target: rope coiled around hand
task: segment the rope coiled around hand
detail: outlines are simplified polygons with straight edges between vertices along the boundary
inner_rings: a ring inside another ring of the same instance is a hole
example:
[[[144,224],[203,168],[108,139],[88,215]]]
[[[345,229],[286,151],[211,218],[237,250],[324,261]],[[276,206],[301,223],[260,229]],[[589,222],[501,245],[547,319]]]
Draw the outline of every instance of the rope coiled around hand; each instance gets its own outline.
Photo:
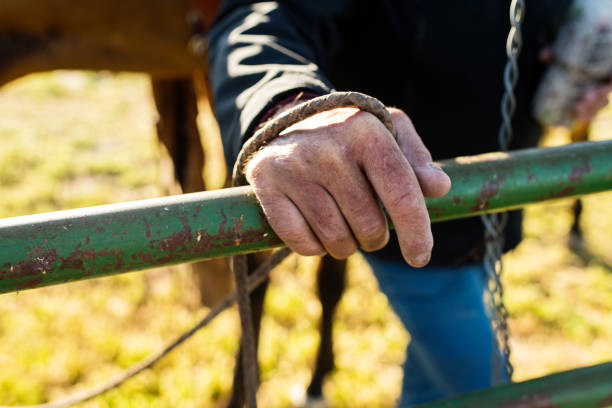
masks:
[[[240,309],[244,343],[250,342],[250,346],[243,351],[247,397],[249,408],[256,406],[256,395],[258,379],[258,370],[254,337],[251,318],[249,294],[263,283],[268,277],[270,272],[293,252],[288,248],[283,248],[275,252],[250,275],[245,260],[234,259],[233,263],[237,289],[212,308],[207,315],[169,344],[106,381],[71,395],[46,403],[23,406],[0,406],[0,408],[66,408],[92,399],[120,386],[129,379],[150,368],[208,324],[218,315],[229,307],[237,300],[244,305]],[[327,110],[343,107],[355,107],[372,114],[380,120],[396,139],[396,133],[389,112],[383,104],[375,98],[356,92],[336,92],[309,100],[285,112],[265,125],[245,144],[238,157],[234,170],[233,185],[247,184],[244,174],[247,159],[290,126],[306,118]],[[250,335],[245,336],[244,323],[251,322]]]
[[[278,137],[284,130],[301,121],[316,114],[336,108],[347,107],[355,107],[372,114],[378,118],[397,141],[397,135],[390,114],[385,105],[375,98],[358,92],[336,92],[309,100],[286,111],[277,117],[269,121],[246,142],[239,154],[233,170],[233,185],[238,186],[247,184],[245,173],[247,162],[253,155],[267,144]],[[243,351],[242,358],[247,406],[249,408],[257,407],[256,396],[258,385],[258,368],[255,335],[253,325],[250,298],[248,288],[248,271],[246,255],[233,256],[232,263],[235,277],[242,331],[242,343]],[[286,257],[290,254],[288,250]]]

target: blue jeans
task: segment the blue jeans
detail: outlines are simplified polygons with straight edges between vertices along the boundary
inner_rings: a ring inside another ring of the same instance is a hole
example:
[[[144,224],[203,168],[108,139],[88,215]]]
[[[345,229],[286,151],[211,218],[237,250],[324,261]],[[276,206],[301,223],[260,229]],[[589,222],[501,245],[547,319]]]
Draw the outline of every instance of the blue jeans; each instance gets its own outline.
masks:
[[[474,264],[458,267],[435,266],[420,269],[412,268],[402,261],[383,260],[364,254],[373,269],[381,290],[386,294],[391,305],[410,334],[411,338],[405,363],[400,407],[406,407],[474,390],[492,386],[493,337],[490,323],[483,301],[485,274],[483,266]]]

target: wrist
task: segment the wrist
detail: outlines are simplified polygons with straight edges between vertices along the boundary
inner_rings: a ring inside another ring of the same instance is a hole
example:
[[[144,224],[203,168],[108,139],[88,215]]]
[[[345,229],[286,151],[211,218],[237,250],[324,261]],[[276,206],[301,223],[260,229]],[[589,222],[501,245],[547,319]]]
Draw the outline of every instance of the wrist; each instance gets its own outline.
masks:
[[[264,126],[269,121],[275,118],[289,109],[306,101],[320,96],[320,94],[309,91],[302,91],[293,93],[284,98],[279,102],[267,110],[254,128],[251,137],[258,130]]]

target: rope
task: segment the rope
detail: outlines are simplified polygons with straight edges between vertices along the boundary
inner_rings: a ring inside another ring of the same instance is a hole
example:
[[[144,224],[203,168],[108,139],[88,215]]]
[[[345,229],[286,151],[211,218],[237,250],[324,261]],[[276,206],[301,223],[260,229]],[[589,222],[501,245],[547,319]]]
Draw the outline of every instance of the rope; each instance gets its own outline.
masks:
[[[356,107],[363,111],[370,112],[381,121],[397,141],[397,136],[389,113],[385,106],[378,100],[367,95],[355,92],[336,92],[309,100],[288,110],[270,121],[245,143],[238,156],[233,172],[233,185],[238,186],[247,184],[244,172],[248,159],[268,143],[278,137],[280,133],[289,127],[315,114],[336,108],[345,107]],[[242,366],[245,374],[244,383],[248,408],[256,408],[257,404],[256,399],[259,372],[257,358],[257,349],[253,325],[249,292],[247,288],[248,267],[246,255],[233,256],[233,264],[238,296],[238,301],[242,330]]]
[[[269,121],[246,142],[239,153],[233,172],[235,185],[246,185],[244,174],[245,167],[249,158],[260,149],[280,134],[284,130],[296,123],[318,113],[335,108],[348,107],[356,107],[363,111],[369,112],[378,118],[397,140],[397,135],[390,115],[384,104],[375,98],[358,92],[336,92],[311,99],[284,112],[273,120]]]
[[[106,381],[63,398],[42,404],[19,406],[0,406],[0,408],[66,408],[92,399],[118,387],[131,378],[152,367],[172,351],[208,324],[218,315],[242,297],[243,302],[248,302],[247,311],[239,307],[241,316],[241,324],[250,320],[252,329],[249,294],[263,283],[267,279],[270,272],[293,252],[288,248],[283,248],[276,251],[249,276],[246,261],[234,261],[234,271],[237,276],[237,290],[232,292],[210,310],[204,318],[169,344]],[[396,139],[396,134],[389,113],[381,102],[370,96],[354,92],[334,93],[310,100],[289,110],[262,128],[246,143],[240,154],[234,170],[234,183],[243,182],[244,178],[242,172],[247,158],[289,126],[317,113],[334,108],[352,106],[371,113],[380,119]],[[246,397],[250,407],[256,407],[256,397],[258,374],[254,337],[250,336],[252,348],[245,349],[243,355],[250,354],[243,362],[247,361],[250,366],[245,367],[245,385],[250,395]],[[243,327],[243,340],[245,337],[245,332]]]
[[[256,396],[259,380],[258,376],[259,372],[257,357],[257,349],[255,335],[253,325],[252,311],[248,286],[248,267],[246,254],[232,257],[232,264],[234,271],[242,333],[242,361],[236,364],[242,364],[244,374],[244,385],[248,408],[255,408],[257,405]]]
[[[124,371],[104,382],[66,397],[46,403],[36,405],[18,406],[0,406],[0,408],[64,408],[90,400],[113,389],[118,387],[129,379],[137,375],[147,369],[151,368],[174,349],[191,337],[197,332],[208,324],[218,315],[225,310],[235,302],[237,298],[236,292],[234,291],[211,309],[207,315],[196,324],[173,341],[158,351],[151,354],[144,359],[132,365]],[[284,260],[292,252],[287,248],[283,248],[273,253],[267,261],[254,271],[248,281],[248,290],[251,292],[262,284],[268,277],[270,271]]]

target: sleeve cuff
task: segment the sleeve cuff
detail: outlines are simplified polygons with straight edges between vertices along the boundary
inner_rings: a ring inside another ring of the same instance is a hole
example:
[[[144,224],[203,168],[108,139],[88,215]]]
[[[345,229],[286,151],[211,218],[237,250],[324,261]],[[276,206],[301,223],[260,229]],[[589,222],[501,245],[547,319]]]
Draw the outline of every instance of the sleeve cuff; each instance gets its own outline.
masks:
[[[301,92],[317,95],[323,95],[332,92],[333,89],[331,85],[318,79],[303,75],[291,73],[286,73],[281,76],[270,81],[254,92],[253,96],[246,102],[245,106],[240,115],[240,138],[235,138],[231,149],[232,165],[245,141],[250,137],[260,123],[275,113],[276,111],[270,112],[287,98],[297,95]]]

